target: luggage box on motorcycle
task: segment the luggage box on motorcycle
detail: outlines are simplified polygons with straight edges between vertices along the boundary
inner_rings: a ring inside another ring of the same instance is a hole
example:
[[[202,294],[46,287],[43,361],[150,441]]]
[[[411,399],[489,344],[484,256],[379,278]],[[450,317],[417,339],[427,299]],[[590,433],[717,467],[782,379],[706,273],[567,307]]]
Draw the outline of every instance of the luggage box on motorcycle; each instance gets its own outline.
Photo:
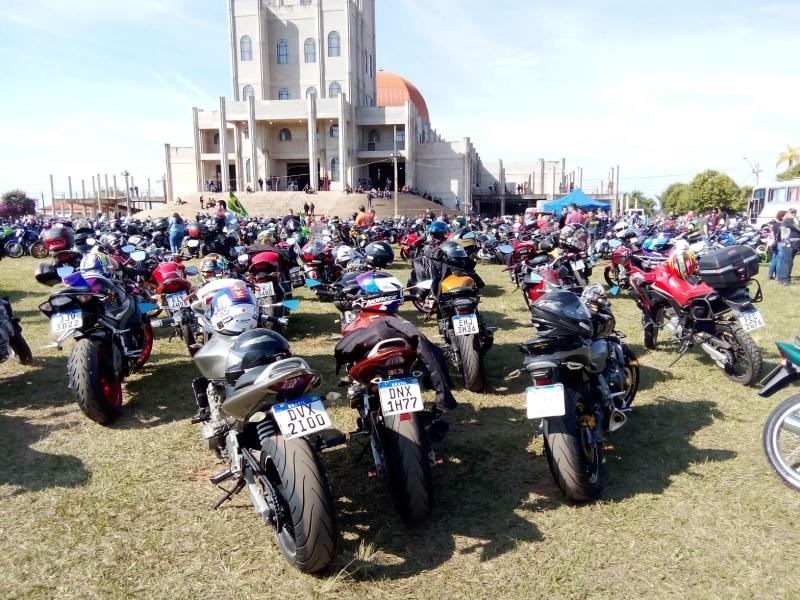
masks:
[[[743,245],[734,245],[710,252],[700,258],[698,262],[698,269],[697,273],[706,284],[716,289],[724,289],[739,285],[753,278],[759,272],[759,265],[758,256],[754,249]]]

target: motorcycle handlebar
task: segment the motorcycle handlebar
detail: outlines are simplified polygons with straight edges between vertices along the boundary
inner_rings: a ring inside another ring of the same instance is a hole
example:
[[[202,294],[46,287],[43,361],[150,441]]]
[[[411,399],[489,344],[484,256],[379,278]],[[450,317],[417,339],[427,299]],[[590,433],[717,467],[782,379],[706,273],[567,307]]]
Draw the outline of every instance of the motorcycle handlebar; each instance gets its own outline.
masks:
[[[289,324],[289,319],[285,317],[279,318],[267,315],[261,315],[261,322],[265,324],[268,323],[277,324],[285,326]]]

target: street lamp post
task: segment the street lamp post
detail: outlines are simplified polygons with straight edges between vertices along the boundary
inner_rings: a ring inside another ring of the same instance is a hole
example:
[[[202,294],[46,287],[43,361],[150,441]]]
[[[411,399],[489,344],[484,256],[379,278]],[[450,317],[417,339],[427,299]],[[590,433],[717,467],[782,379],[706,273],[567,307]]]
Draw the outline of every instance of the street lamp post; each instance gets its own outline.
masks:
[[[742,158],[747,162],[751,169],[751,171],[755,178],[755,185],[758,186],[759,182],[759,174],[764,170],[760,168],[760,163],[753,164],[747,157]]]
[[[129,182],[130,174],[126,169],[121,174],[125,179],[126,205],[127,203],[127,216],[130,217],[131,215],[131,202]]]
[[[393,159],[394,194],[393,192],[394,206],[394,216],[398,217],[398,163],[397,140],[397,126],[393,125],[393,151],[392,155]]]

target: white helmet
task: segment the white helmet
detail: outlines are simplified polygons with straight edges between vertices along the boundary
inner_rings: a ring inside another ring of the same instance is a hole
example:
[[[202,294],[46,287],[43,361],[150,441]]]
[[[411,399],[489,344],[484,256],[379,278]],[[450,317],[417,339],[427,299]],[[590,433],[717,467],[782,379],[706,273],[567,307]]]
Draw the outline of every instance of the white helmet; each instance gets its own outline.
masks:
[[[243,281],[235,280],[225,280],[231,283],[220,289],[211,297],[209,315],[212,327],[220,334],[234,336],[246,331],[257,327],[259,318],[258,308],[252,295]]]
[[[353,257],[353,252],[351,247],[344,245],[339,246],[336,252],[336,262],[340,264],[349,262]]]

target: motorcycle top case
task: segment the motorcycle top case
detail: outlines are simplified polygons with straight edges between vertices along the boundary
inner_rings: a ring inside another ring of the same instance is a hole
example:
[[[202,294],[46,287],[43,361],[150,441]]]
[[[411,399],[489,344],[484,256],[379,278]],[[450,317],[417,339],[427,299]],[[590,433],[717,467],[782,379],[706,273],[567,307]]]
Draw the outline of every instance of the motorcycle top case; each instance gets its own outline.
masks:
[[[756,275],[759,270],[758,256],[754,249],[743,245],[735,245],[707,253],[699,259],[697,273],[706,284],[716,289],[724,289],[744,283]]]

